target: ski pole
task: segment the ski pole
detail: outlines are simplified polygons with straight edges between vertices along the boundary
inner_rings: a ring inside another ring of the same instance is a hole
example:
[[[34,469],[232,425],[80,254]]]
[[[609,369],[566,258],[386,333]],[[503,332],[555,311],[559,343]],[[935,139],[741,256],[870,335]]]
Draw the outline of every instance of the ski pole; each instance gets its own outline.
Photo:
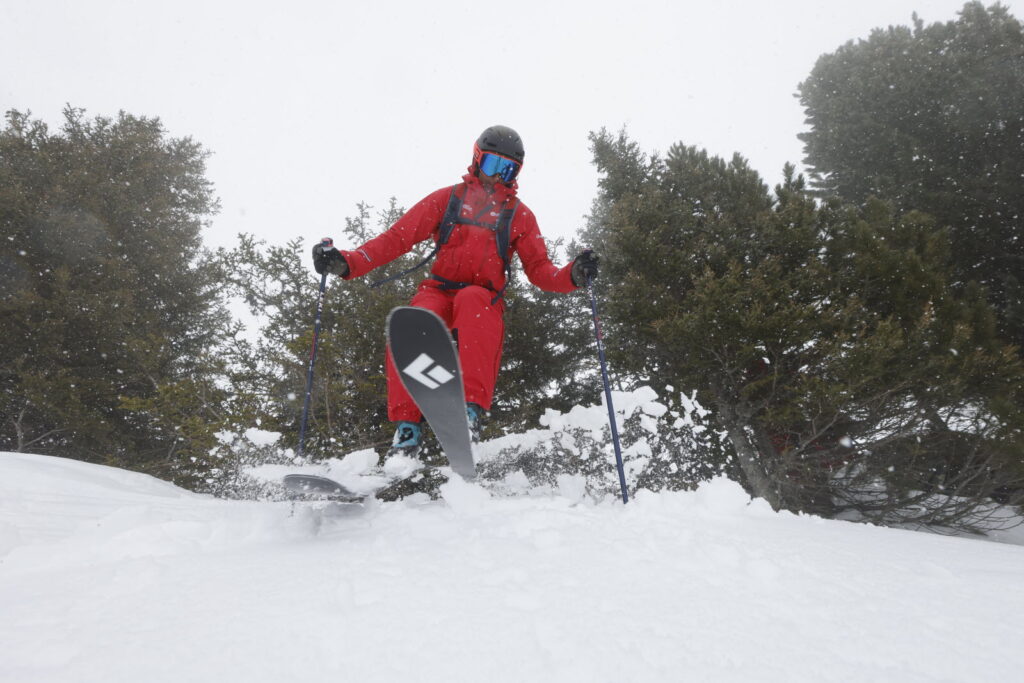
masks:
[[[593,277],[587,276],[587,287],[590,298],[596,337],[598,353],[607,407],[609,415],[610,427],[614,448],[623,504],[629,503],[620,444],[614,411],[604,348],[602,331],[597,309],[596,297],[592,285]]]
[[[301,418],[298,449],[298,455],[301,459],[304,455],[304,444],[310,406],[315,364],[321,327],[322,315],[328,272],[325,268],[321,276],[317,303],[313,339],[309,359],[304,404]],[[324,249],[333,248],[333,239],[325,238],[320,242]]]

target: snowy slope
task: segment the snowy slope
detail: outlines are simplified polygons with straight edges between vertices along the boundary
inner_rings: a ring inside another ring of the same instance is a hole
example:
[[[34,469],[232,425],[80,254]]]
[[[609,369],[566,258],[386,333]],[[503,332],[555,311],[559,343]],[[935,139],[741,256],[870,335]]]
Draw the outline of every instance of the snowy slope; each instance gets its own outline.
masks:
[[[445,503],[378,503],[356,513],[327,515],[285,503],[227,502],[189,493],[143,475],[41,456],[0,453],[0,681],[431,681],[1010,681],[1024,671],[1024,547],[777,514],[730,482],[719,479],[690,494],[639,494],[627,507],[552,494],[497,499],[472,484],[448,484]]]

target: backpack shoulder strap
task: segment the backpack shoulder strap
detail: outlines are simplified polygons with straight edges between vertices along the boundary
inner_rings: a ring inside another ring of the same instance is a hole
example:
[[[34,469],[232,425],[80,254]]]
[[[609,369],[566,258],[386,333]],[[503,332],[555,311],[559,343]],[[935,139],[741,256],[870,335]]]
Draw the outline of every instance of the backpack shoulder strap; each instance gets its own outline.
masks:
[[[498,250],[507,269],[510,261],[509,255],[511,238],[511,223],[520,203],[518,199],[511,207],[504,208],[499,216],[496,228],[496,235]]]
[[[502,288],[492,300],[492,306],[502,299],[511,278],[511,263],[510,250],[512,221],[520,203],[518,198],[513,205],[502,210],[495,228],[495,234],[498,252],[502,259],[505,270],[505,282]]]
[[[460,218],[464,197],[460,197],[457,191],[458,185],[452,188],[446,210],[439,226],[437,245],[438,249],[442,246],[446,244],[452,233],[455,225]]]

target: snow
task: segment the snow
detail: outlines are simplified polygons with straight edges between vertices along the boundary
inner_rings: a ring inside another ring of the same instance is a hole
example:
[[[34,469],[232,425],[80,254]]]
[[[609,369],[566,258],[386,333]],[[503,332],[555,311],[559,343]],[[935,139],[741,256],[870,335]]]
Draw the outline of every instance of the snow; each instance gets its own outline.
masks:
[[[443,501],[368,502],[366,507],[230,501],[194,494],[141,474],[43,456],[0,452],[0,681],[289,681],[294,680],[415,681],[991,681],[1016,679],[1024,665],[1024,591],[1020,590],[1024,546],[911,532],[774,512],[730,481],[718,478],[689,493],[637,492],[630,504],[589,498],[581,477],[561,476],[556,490],[526,490],[509,498],[455,478],[443,487]],[[336,474],[365,471],[371,455],[357,452],[328,466]]]

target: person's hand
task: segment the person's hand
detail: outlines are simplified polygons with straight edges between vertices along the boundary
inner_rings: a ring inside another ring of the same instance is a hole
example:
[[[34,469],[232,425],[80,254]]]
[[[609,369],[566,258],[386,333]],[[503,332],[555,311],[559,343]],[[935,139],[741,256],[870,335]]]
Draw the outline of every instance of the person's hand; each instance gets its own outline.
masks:
[[[591,280],[596,278],[598,273],[599,258],[593,251],[588,249],[579,254],[574,260],[571,272],[571,277],[574,284],[578,287],[584,286]]]
[[[314,246],[312,251],[314,264],[314,268],[318,274],[323,274],[325,271],[342,277],[348,274],[349,270],[348,264],[342,255],[333,245],[333,240],[330,238],[325,238]]]

